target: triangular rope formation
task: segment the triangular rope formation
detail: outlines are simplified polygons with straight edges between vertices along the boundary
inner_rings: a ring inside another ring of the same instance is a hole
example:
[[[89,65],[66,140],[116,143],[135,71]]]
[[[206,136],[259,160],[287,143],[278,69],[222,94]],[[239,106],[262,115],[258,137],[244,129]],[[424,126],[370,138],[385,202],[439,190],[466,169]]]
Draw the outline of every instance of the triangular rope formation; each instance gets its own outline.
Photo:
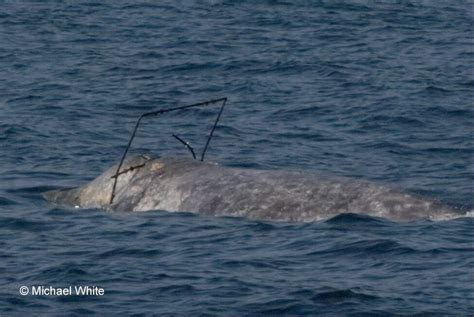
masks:
[[[196,107],[200,107],[212,105],[218,103],[222,103],[220,109],[213,126],[210,132],[208,137],[204,148],[201,154],[200,160],[203,161],[211,140],[214,132],[219,121],[224,108],[227,101],[227,97],[221,98],[198,103],[177,107],[162,109],[150,112],[146,112],[139,117],[137,121],[134,129],[118,166],[116,172],[112,178],[114,178],[114,181],[110,198],[110,204],[112,204],[114,198],[118,177],[123,174],[120,170],[137,132],[137,131],[142,119],[146,117],[155,116],[174,111],[183,110]],[[177,136],[172,135],[182,143],[187,146],[190,150],[194,158],[196,158],[194,151],[190,145],[186,142]]]

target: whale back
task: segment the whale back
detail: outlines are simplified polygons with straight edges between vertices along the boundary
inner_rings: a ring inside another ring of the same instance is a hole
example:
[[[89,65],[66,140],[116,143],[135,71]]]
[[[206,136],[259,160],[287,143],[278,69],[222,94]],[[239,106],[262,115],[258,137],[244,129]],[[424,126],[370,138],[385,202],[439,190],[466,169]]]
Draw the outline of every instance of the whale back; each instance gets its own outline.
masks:
[[[422,219],[443,220],[460,216],[458,211],[433,200],[378,184],[349,178],[328,176],[298,171],[261,170],[227,167],[212,163],[180,158],[167,158],[153,159],[147,156],[138,156],[127,159],[121,169],[116,188],[113,204],[110,201],[117,164],[86,185],[76,188],[46,192],[43,196],[54,203],[82,208],[102,208],[110,210],[135,211],[160,210],[172,212],[184,211],[217,216],[234,216],[261,219],[305,222],[326,219],[342,213],[358,213],[400,221]]]
[[[115,164],[89,183],[83,186],[75,188],[70,188],[48,191],[43,193],[43,197],[49,201],[56,204],[82,208],[107,208],[110,202],[114,178],[119,164]],[[117,180],[116,192],[122,191],[128,187],[130,181],[139,170],[146,165],[147,162],[151,160],[151,156],[139,155],[127,159],[123,164]]]

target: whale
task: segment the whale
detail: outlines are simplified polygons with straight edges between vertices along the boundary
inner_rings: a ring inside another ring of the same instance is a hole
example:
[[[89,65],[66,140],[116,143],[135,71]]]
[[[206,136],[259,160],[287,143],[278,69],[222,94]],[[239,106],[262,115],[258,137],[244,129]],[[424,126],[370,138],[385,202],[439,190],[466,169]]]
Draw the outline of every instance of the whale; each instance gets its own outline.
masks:
[[[177,157],[154,157],[150,155],[136,155],[125,160],[119,172],[116,176],[117,165],[111,167],[91,182],[75,188],[65,188],[53,190],[43,193],[44,198],[54,204],[76,208],[100,208],[111,211],[128,211],[137,212],[155,210],[171,212],[189,212],[202,215],[215,216],[245,217],[250,219],[295,222],[310,222],[323,220],[345,213],[352,213],[384,218],[395,221],[410,221],[419,219],[446,220],[463,216],[459,210],[435,200],[424,197],[382,184],[346,177],[323,175],[314,172],[285,170],[271,170],[229,167],[215,163]],[[114,187],[113,202],[111,197]],[[118,178],[113,186],[115,176]]]

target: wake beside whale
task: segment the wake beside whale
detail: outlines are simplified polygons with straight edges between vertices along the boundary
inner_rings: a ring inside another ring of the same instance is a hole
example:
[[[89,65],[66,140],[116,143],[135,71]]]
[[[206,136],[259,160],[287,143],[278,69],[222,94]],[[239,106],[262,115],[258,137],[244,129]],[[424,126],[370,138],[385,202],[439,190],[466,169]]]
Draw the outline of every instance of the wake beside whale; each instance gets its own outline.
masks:
[[[322,220],[344,213],[355,213],[401,221],[420,219],[443,220],[463,216],[461,212],[433,200],[426,199],[388,187],[363,181],[340,177],[328,177],[305,172],[264,170],[225,167],[216,164],[181,158],[156,158],[140,155],[126,160],[118,177],[113,203],[110,204],[114,176],[117,166],[112,167],[88,184],[77,188],[56,190],[43,193],[44,197],[51,202],[78,208],[103,208],[108,210],[135,211],[162,210],[172,212],[190,212],[208,215],[246,217],[254,219],[307,222]]]

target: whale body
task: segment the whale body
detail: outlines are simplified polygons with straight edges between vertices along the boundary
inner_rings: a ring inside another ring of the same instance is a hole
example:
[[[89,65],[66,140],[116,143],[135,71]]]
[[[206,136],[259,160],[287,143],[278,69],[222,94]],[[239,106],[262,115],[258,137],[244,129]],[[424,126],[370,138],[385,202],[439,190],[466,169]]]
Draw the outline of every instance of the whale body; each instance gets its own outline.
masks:
[[[225,167],[217,164],[182,158],[153,158],[142,154],[126,160],[118,177],[114,198],[110,204],[113,182],[117,164],[89,183],[77,188],[56,190],[43,193],[44,198],[54,203],[79,208],[101,208],[120,211],[137,211],[162,210],[172,212],[189,212],[207,215],[246,217],[255,219],[306,222],[322,220],[344,213],[355,213],[401,221],[420,219],[442,220],[460,217],[460,212],[437,201],[424,198],[382,185],[343,177],[330,177],[302,171],[280,171]]]

